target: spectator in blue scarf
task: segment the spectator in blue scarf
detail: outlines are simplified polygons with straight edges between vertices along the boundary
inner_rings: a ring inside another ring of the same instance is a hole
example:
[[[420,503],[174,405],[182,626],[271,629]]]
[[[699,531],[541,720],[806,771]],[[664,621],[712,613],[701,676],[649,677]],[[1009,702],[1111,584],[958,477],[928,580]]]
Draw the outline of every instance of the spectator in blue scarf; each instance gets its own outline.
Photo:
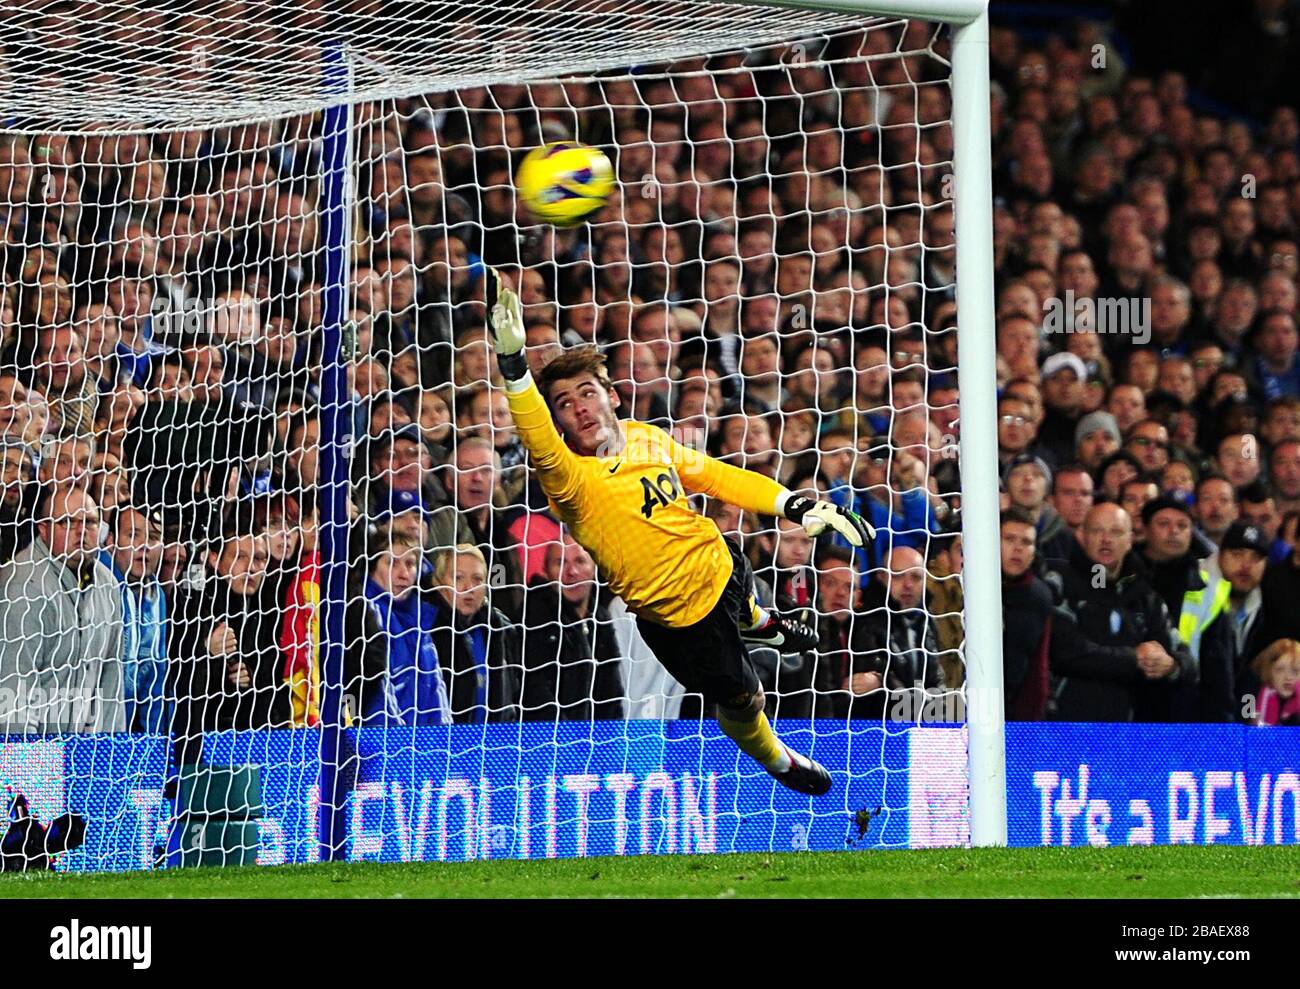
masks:
[[[519,721],[522,684],[522,645],[518,628],[490,601],[506,578],[503,566],[498,565],[489,589],[489,567],[481,550],[473,544],[464,543],[441,551],[434,560],[431,591],[425,599],[436,609],[434,636],[456,724]]]
[[[929,492],[925,486],[926,467],[918,458],[901,450],[893,449],[883,443],[858,453],[852,481],[841,480],[829,489],[827,499],[836,504],[851,509],[866,518],[877,532],[877,539],[865,546],[854,550],[862,587],[866,587],[873,569],[883,566],[893,548],[902,547],[921,549],[928,544],[929,536],[937,528]],[[836,536],[830,541],[847,549],[852,549],[842,537]]]
[[[373,556],[364,593],[371,619],[372,633],[382,637],[387,647],[387,662],[381,689],[370,691],[364,722],[392,726],[414,726],[450,724],[451,708],[433,636],[435,609],[418,594],[422,548],[419,540],[396,530],[380,536],[379,551]]]
[[[167,656],[166,643],[167,601],[157,577],[162,551],[160,527],[139,509],[123,505],[116,508],[109,529],[107,547],[101,551],[101,559],[119,583],[123,609],[123,676],[127,727],[134,732],[163,733],[168,723],[169,702],[166,693]]]
[[[154,339],[153,305],[155,297],[155,284],[135,266],[123,265],[108,271],[104,293],[104,300],[118,316],[120,336],[114,350],[121,374],[138,387],[146,387],[151,380],[154,366],[169,349]]]

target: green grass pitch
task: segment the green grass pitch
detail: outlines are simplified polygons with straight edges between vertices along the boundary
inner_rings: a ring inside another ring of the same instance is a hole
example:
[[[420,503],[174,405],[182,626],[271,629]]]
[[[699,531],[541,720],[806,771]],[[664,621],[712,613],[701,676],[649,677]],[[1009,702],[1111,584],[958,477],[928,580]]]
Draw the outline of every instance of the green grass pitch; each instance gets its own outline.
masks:
[[[299,866],[195,869],[126,874],[0,876],[0,898],[133,898],[530,897],[762,897],[1125,897],[1300,897],[1300,847],[1178,847],[964,849],[605,858],[572,860],[389,864],[354,863]]]

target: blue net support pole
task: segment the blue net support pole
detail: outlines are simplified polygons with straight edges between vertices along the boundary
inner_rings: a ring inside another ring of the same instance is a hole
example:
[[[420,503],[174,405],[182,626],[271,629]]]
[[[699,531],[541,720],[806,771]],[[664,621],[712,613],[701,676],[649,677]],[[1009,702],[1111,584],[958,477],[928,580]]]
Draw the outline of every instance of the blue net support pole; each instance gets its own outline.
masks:
[[[355,774],[354,739],[346,724],[348,713],[344,695],[344,619],[348,590],[348,487],[353,436],[352,396],[348,380],[349,350],[343,333],[348,316],[349,244],[353,202],[351,168],[351,104],[342,101],[324,110],[320,202],[320,230],[324,266],[323,327],[318,492],[322,604],[320,649],[322,690],[320,745],[320,854],[323,861],[341,859],[347,856],[347,805]],[[324,70],[326,89],[332,93],[347,94],[349,81],[348,57],[344,45],[335,43],[326,47]]]

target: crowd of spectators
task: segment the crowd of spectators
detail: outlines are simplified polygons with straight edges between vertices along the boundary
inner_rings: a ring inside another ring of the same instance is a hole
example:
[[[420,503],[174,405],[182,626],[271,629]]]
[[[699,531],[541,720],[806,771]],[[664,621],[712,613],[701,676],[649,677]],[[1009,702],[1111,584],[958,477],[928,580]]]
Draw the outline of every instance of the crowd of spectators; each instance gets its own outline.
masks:
[[[357,169],[343,357],[348,362],[345,448],[322,448],[325,278],[321,238],[321,119],[304,117],[207,131],[8,134],[0,149],[5,276],[0,298],[0,732],[171,731],[186,745],[206,730],[316,725],[321,717],[322,494],[347,462],[349,589],[343,615],[345,712],[354,725],[699,716],[699,705],[660,669],[590,559],[550,515],[511,420],[483,321],[484,266],[500,267],[521,291],[532,367],[577,342],[602,344],[623,414],[659,424],[712,455],[857,508],[880,532],[863,551],[721,504],[698,504],[751,557],[765,603],[808,612],[822,645],[804,657],[755,652],[774,717],[954,718],[962,682],[960,473],[950,115],[944,37],[915,22],[790,46],[652,67],[594,82],[503,85],[355,108]],[[1296,358],[1300,129],[1294,108],[1277,107],[1262,128],[1195,110],[1180,74],[1130,75],[1115,52],[1098,67],[1091,28],[1032,47],[1006,28],[992,32],[998,409],[1007,715],[1024,719],[1294,722],[1300,634],[1300,366]],[[569,231],[534,224],[513,195],[511,176],[522,153],[546,140],[579,140],[608,150],[621,184],[591,224]],[[1046,318],[1060,299],[1070,304],[1066,325]]]
[[[1275,103],[1259,125],[1196,109],[1183,74],[1169,70],[1149,79],[1125,71],[1112,45],[1093,27],[1083,27],[1074,46],[1059,38],[1032,49],[1007,30],[993,33],[995,226],[999,457],[1003,481],[1002,555],[1007,698],[1010,716],[1094,720],[1295,722],[1290,678],[1300,634],[1295,602],[1300,585],[1300,364],[1297,360],[1297,222],[1300,218],[1300,124],[1294,107]]]

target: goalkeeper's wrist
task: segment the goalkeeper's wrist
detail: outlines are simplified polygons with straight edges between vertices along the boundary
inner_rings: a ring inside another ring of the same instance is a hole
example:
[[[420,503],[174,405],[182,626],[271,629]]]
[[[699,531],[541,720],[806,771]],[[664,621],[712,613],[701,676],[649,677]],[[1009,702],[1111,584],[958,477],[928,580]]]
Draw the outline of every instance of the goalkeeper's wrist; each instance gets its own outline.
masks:
[[[498,366],[503,377],[507,382],[521,382],[530,375],[528,365],[522,351],[510,354],[497,354],[497,360]]]
[[[526,391],[534,384],[531,374],[526,369],[524,375],[519,378],[513,378],[506,377],[503,372],[504,383],[504,387],[507,393],[516,394]]]
[[[793,522],[801,523],[808,510],[816,503],[816,499],[797,494],[787,489],[778,496],[776,506],[777,514]]]

